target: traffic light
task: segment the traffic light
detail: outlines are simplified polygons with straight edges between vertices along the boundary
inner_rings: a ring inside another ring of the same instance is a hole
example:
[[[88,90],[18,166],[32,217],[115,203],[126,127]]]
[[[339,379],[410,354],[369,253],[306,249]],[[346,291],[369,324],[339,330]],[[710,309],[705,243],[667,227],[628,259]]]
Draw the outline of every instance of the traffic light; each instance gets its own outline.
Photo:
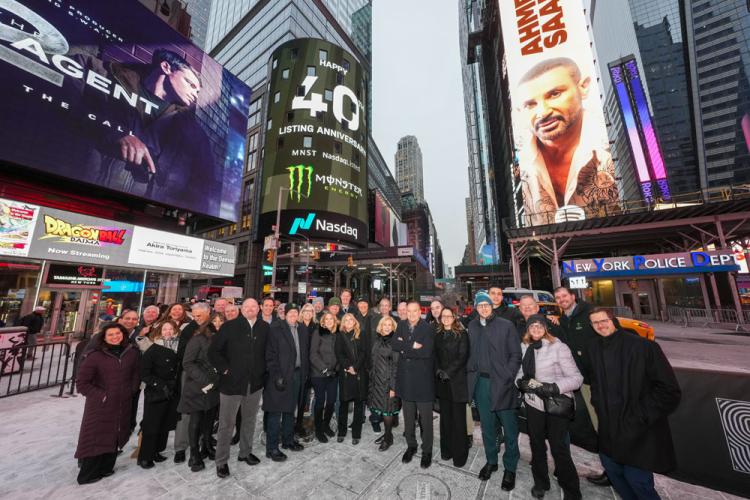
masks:
[[[266,256],[266,260],[271,263],[272,263],[274,259],[275,251],[273,250],[268,250]]]

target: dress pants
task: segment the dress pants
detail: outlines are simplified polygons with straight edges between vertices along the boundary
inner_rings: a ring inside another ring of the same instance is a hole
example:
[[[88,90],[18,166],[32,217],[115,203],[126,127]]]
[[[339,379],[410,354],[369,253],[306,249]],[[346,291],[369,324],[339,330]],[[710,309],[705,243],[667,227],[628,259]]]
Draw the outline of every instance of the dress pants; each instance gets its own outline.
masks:
[[[189,446],[189,428],[190,414],[179,414],[178,416],[179,420],[177,421],[174,438],[174,448],[175,452],[186,451]],[[185,383],[185,372],[181,376],[182,387]]]
[[[113,471],[117,456],[117,452],[113,452],[91,457],[86,457],[82,459],[79,473],[77,478],[78,484],[84,484],[99,478]]]
[[[515,473],[520,456],[518,444],[518,433],[517,410],[513,409],[493,411],[491,406],[490,383],[489,378],[479,376],[476,381],[474,396],[480,415],[480,422],[487,463],[497,465],[499,451],[497,441],[497,427],[498,421],[504,431],[504,438],[505,450],[503,456],[503,464],[506,471]]]
[[[402,400],[402,411],[404,415],[404,432],[408,447],[416,449],[418,444],[416,438],[416,427],[417,411],[419,414],[419,420],[421,429],[422,449],[422,454],[432,454],[433,440],[433,426],[432,422],[433,406],[433,401],[419,402]],[[465,441],[465,433],[463,438]]]
[[[163,451],[166,447],[170,430],[169,422],[174,416],[169,414],[175,411],[175,402],[171,400],[167,400],[154,403],[144,403],[144,414],[141,427],[142,437],[138,460],[145,461],[152,460],[156,453]]]
[[[565,498],[581,498],[579,479],[571,455],[568,434],[569,420],[563,417],[549,415],[527,404],[527,423],[532,457],[531,466],[535,485],[549,488],[550,482],[548,470],[546,441],[549,441],[550,448],[555,465],[558,482],[565,493]]]
[[[354,405],[352,428],[352,435],[353,439],[361,439],[362,427],[365,419],[364,415],[365,407],[365,400],[354,400],[352,401],[340,401],[337,420],[338,430],[338,437],[345,437],[347,433],[348,418],[350,403]]]
[[[600,459],[605,469],[606,474],[613,486],[615,490],[623,500],[659,500],[660,498],[654,487],[654,480],[653,473],[639,468],[618,463],[608,456],[604,454],[600,453]]]
[[[239,458],[245,458],[252,453],[252,448],[257,415],[262,393],[262,389],[252,392],[249,384],[246,396],[220,394],[219,417],[219,424],[217,436],[216,455],[216,467],[227,464],[230,454],[230,449],[233,432],[237,420],[238,410],[242,416],[242,424],[240,428]]]
[[[440,440],[441,456],[452,458],[453,462],[456,467],[462,467],[466,463],[468,455],[468,450],[466,420],[466,409],[467,405],[465,402],[457,403],[444,399],[440,399]]]

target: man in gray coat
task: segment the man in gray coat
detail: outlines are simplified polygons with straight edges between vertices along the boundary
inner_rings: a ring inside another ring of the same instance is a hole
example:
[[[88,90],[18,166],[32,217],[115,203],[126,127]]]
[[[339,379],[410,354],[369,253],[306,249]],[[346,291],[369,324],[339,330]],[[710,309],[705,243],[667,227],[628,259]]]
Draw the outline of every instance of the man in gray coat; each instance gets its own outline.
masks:
[[[478,316],[471,321],[468,327],[471,350],[467,366],[467,377],[469,392],[476,402],[480,415],[483,441],[487,463],[480,471],[479,478],[484,481],[488,480],[494,471],[498,470],[498,450],[496,427],[498,423],[503,427],[505,448],[503,460],[505,470],[501,486],[504,491],[511,491],[515,486],[515,473],[520,455],[518,445],[517,409],[519,405],[518,394],[514,381],[521,364],[521,348],[518,335],[513,323],[496,315],[491,298],[485,291],[476,293],[475,306]]]

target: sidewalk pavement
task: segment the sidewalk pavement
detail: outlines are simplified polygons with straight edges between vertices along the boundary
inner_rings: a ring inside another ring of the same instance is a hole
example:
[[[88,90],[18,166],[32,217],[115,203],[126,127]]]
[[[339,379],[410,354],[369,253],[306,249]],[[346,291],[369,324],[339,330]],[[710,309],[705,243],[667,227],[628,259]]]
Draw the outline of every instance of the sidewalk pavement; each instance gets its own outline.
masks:
[[[377,436],[367,423],[360,444],[353,446],[350,437],[343,443],[305,443],[305,451],[290,454],[287,462],[276,464],[265,458],[264,448],[260,444],[260,428],[256,434],[254,452],[261,460],[261,465],[250,467],[236,460],[238,448],[234,445],[229,465],[232,476],[223,480],[216,477],[214,462],[207,461],[205,471],[191,473],[186,463],[174,465],[171,444],[166,453],[169,460],[149,470],[140,469],[130,455],[137,443],[134,436],[118,458],[114,475],[91,485],[79,486],[76,482],[77,469],[74,455],[84,403],[83,396],[57,399],[55,390],[43,390],[2,399],[0,417],[4,424],[0,466],[4,476],[0,484],[0,498],[16,500],[49,499],[59,500],[108,499],[285,499],[430,499],[530,499],[531,477],[528,441],[525,435],[520,436],[521,460],[518,468],[516,489],[510,493],[501,491],[502,470],[492,476],[490,481],[483,483],[476,476],[485,462],[479,426],[475,429],[474,442],[467,465],[459,469],[440,459],[437,415],[435,421],[436,447],[433,452],[433,465],[425,470],[419,468],[419,455],[408,465],[401,464],[401,455],[405,449],[401,427],[396,429],[396,442],[388,452],[379,452],[374,442]],[[681,482],[662,476],[656,476],[657,489],[664,500],[726,500],[738,497]],[[586,500],[617,499],[612,489],[590,485],[583,477],[601,471],[598,456],[574,447],[573,457],[580,476],[583,496]],[[544,498],[561,500],[562,492],[553,480],[552,489]]]

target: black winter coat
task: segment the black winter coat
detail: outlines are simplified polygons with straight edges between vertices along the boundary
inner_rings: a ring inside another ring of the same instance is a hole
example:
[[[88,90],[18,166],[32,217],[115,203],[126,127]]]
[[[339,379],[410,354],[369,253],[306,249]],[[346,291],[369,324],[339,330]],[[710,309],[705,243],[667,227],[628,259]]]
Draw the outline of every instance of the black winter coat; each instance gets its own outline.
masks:
[[[420,319],[414,328],[413,332],[409,332],[409,321],[400,321],[391,344],[393,350],[400,353],[398,364],[397,383],[397,394],[403,401],[431,402],[435,400],[434,344],[435,329],[424,320]],[[417,350],[412,347],[415,341],[423,346]]]
[[[677,467],[670,429],[667,417],[676,410],[681,398],[681,391],[672,368],[658,344],[619,330],[607,338],[598,336],[590,345],[588,353],[591,369],[592,402],[599,419],[599,450],[619,463],[658,473],[666,473]]]
[[[270,330],[269,324],[257,317],[252,328],[245,316],[240,316],[223,324],[212,340],[208,353],[210,361],[220,374],[219,389],[220,393],[227,395],[246,395],[249,387],[252,393],[264,388],[266,372],[266,363],[265,359],[267,338]]]
[[[400,400],[396,397],[392,398],[388,395],[390,390],[396,391],[396,384],[399,353],[392,350],[391,343],[394,333],[386,337],[379,335],[371,342],[371,349],[369,375],[369,389],[368,406],[384,413],[393,413],[400,408]]]
[[[219,393],[216,385],[205,393],[201,390],[212,382],[208,370],[213,369],[208,357],[208,352],[211,340],[204,335],[194,335],[188,344],[183,361],[184,378],[178,410],[182,415],[200,411],[206,411],[218,405],[219,401]]]
[[[178,366],[176,353],[167,347],[154,343],[141,355],[140,370],[141,381],[145,384],[144,395],[144,405],[165,403],[169,404],[170,409],[167,416],[169,429],[175,428],[177,420],[177,405],[179,401],[179,396],[177,392],[177,376]],[[142,428],[157,429],[161,427],[161,421],[149,421],[146,417],[152,417],[153,413],[144,411],[144,419],[142,423]],[[162,399],[168,394],[169,399]],[[152,404],[152,400],[158,402]]]
[[[31,313],[26,315],[19,319],[17,326],[23,326],[27,327],[27,334],[38,334],[42,330],[44,323],[44,318],[42,315],[35,313]]]
[[[294,391],[294,374],[297,358],[296,349],[290,326],[287,322],[278,320],[271,325],[266,345],[266,365],[268,373],[263,395],[263,411],[293,413],[297,407],[298,395]],[[300,382],[304,382],[309,372],[309,358],[306,354],[309,350],[309,341],[306,328],[298,325],[297,328],[300,347]],[[279,390],[276,386],[276,380],[283,379],[285,386],[283,390]]]
[[[138,364],[140,357],[137,348],[128,344],[119,357],[113,354],[106,348],[98,348],[89,354],[81,364],[78,371],[77,382],[78,391],[86,397],[85,405],[75,458],[86,458],[114,452],[127,443],[130,435],[130,422],[133,396],[138,390],[140,383]]]
[[[441,369],[446,372],[450,380],[446,383],[436,379],[437,397],[452,402],[469,402],[471,399],[468,392],[467,375],[466,368],[470,352],[468,332],[464,331],[458,334],[448,331],[438,332],[435,337],[436,372]]]
[[[338,369],[338,365],[335,348],[336,336],[339,334],[333,334],[327,329],[320,326],[312,332],[310,351],[310,355],[311,377],[323,377],[323,371],[326,370],[335,376]]]
[[[354,332],[345,332],[340,329],[336,335],[335,349],[339,367],[340,401],[366,401],[368,396],[369,341],[362,331],[358,339],[354,339]],[[352,375],[345,370],[350,367],[354,368],[356,375]]]
[[[467,365],[467,378],[469,394],[473,395],[479,373],[479,360],[475,356],[475,343],[485,349],[489,349],[489,353],[492,364],[490,374],[490,398],[493,411],[497,411],[516,408],[519,406],[519,394],[515,384],[516,376],[521,365],[521,347],[515,327],[510,321],[498,317],[493,314],[488,318],[486,326],[482,326],[479,317],[471,321],[469,325],[470,356]],[[483,336],[480,343],[480,336]]]
[[[592,309],[590,304],[583,302],[579,302],[576,306],[573,313],[570,317],[563,313],[559,319],[560,323],[559,328],[552,329],[559,334],[561,340],[568,345],[578,368],[584,378],[584,384],[590,384],[590,370],[587,353],[589,345],[593,340],[599,337],[593,329],[589,316]]]

